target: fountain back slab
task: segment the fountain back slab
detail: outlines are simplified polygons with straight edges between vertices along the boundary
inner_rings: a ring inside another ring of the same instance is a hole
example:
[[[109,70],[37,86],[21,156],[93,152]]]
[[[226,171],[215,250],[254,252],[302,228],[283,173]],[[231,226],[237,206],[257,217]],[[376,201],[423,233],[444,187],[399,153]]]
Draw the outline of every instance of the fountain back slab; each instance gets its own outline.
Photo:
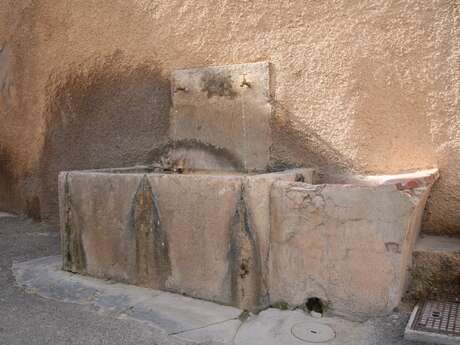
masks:
[[[269,164],[269,150],[271,145],[270,122],[272,110],[270,100],[269,65],[266,61],[257,63],[207,67],[182,70],[178,70],[173,73],[172,92],[173,105],[171,113],[171,137],[176,144],[177,154],[187,157],[192,169],[217,169],[226,171],[237,169],[244,171],[264,171]],[[234,165],[229,164],[213,165],[205,159],[203,151],[218,150],[220,156],[227,156],[229,162],[234,161]]]

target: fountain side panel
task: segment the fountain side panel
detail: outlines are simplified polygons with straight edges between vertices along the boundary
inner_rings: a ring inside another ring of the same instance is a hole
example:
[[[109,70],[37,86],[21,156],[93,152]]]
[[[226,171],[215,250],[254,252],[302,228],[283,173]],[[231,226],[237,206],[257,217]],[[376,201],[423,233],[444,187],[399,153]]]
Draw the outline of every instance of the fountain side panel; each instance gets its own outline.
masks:
[[[346,185],[311,185],[281,181],[275,183],[272,190],[271,206],[272,226],[271,233],[270,278],[270,294],[272,302],[283,301],[293,305],[300,305],[310,297],[318,297],[328,302],[336,313],[356,317],[363,317],[388,313],[398,305],[406,285],[408,268],[413,245],[418,234],[421,218],[430,186],[424,186],[413,189],[400,190],[397,185],[368,186]]]

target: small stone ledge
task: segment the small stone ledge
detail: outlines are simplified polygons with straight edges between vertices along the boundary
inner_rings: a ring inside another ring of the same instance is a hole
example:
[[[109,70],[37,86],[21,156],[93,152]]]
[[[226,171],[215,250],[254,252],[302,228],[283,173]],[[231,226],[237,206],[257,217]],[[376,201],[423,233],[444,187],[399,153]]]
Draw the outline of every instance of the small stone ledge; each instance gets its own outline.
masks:
[[[441,236],[423,236],[417,241],[413,255],[413,266],[411,270],[411,283],[407,298],[418,299],[423,299],[427,298],[438,299],[443,299],[460,295],[460,239],[451,237]]]
[[[419,252],[453,254],[460,254],[460,238],[451,237],[445,236],[421,236],[416,243],[415,252]]]
[[[3,218],[13,218],[17,217],[16,215],[9,213],[0,211],[0,219]]]

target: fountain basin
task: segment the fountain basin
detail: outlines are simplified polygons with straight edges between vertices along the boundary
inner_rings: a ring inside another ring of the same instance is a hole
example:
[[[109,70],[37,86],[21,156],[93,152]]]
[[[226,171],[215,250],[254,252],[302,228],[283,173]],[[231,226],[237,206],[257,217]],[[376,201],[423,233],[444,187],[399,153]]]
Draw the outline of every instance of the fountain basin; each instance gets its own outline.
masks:
[[[154,172],[144,167],[134,168],[65,172],[59,176],[62,247],[65,270],[111,280],[178,293],[254,311],[282,302],[292,307],[302,305],[311,297],[321,298],[334,313],[359,318],[389,313],[399,304],[409,278],[413,246],[420,230],[424,207],[432,185],[438,177],[437,170],[420,171],[415,173],[386,176],[335,176],[314,185],[312,169],[296,169],[275,173],[255,174],[231,172],[195,171],[183,174]]]

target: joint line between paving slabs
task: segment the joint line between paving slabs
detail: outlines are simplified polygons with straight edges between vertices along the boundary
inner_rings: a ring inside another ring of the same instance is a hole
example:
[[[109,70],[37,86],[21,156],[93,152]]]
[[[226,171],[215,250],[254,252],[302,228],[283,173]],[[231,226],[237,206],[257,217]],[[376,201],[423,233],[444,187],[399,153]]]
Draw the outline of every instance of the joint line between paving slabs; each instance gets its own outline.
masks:
[[[168,333],[169,336],[182,334],[183,333],[189,332],[202,329],[207,328],[211,326],[217,325],[230,321],[234,320],[238,320],[238,316],[234,318],[228,319],[212,323],[211,323],[207,325],[195,328],[188,329],[179,331],[171,332],[173,333]]]
[[[244,321],[242,321],[238,326],[235,332],[235,333],[232,338],[232,344],[234,343],[237,336],[240,330],[243,325]]]

